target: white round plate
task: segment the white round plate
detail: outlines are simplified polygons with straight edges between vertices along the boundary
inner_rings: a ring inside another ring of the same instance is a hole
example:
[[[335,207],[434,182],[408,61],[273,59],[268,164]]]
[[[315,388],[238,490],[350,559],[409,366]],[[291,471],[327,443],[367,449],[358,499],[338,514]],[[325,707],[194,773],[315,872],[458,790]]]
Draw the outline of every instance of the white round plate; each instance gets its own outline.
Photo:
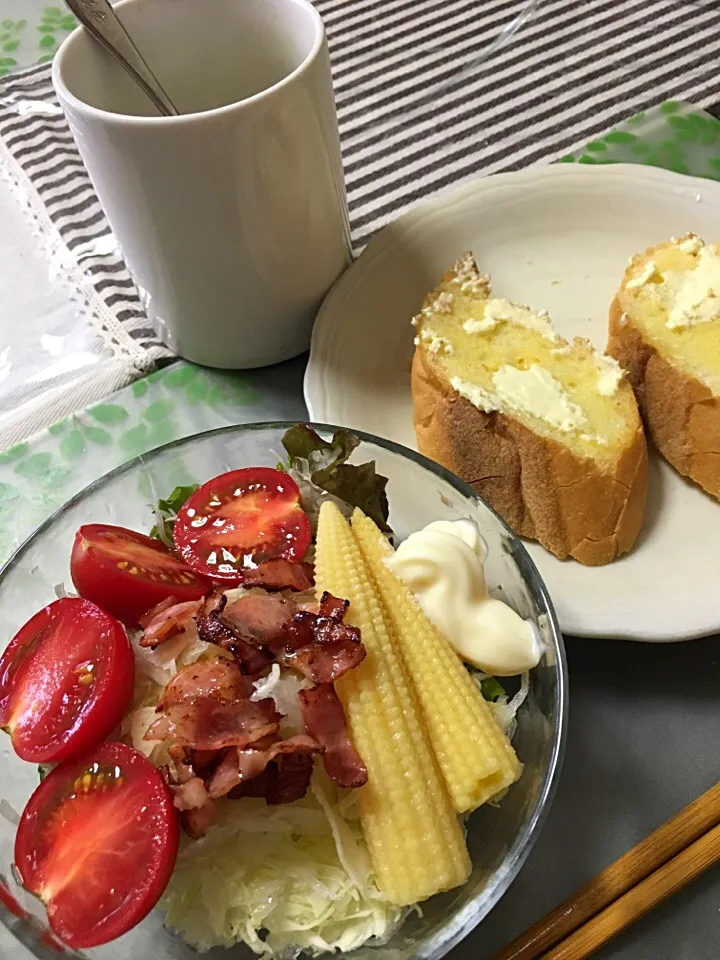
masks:
[[[443,272],[466,250],[472,250],[482,270],[490,273],[496,295],[548,309],[560,334],[587,336],[601,350],[606,344],[608,308],[630,255],[655,243],[692,231],[711,240],[720,240],[720,184],[633,165],[595,166],[561,164],[478,180],[413,210],[383,229],[331,290],[316,321],[304,392],[312,419],[369,431],[415,448],[409,376],[413,334],[409,321]],[[647,517],[639,541],[629,555],[605,567],[585,567],[573,561],[560,562],[534,542],[527,546],[551,593],[564,633],[588,637],[616,637],[655,642],[682,640],[720,632],[720,593],[717,580],[720,555],[720,505],[651,454]]]

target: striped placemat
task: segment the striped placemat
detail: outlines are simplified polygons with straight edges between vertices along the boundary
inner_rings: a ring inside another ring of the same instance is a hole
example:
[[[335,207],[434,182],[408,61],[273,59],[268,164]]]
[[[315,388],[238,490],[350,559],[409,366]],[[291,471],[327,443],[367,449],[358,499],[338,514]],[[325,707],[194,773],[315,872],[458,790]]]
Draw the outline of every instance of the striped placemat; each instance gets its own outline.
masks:
[[[479,175],[550,161],[593,139],[628,116],[670,97],[707,105],[720,101],[720,5],[714,0],[532,0],[316,0],[329,36],[354,246],[357,253],[380,227],[420,200]],[[64,273],[106,340],[140,373],[168,354],[147,322],[139,298],[80,159],[50,84],[50,68],[46,65],[0,80],[0,169],[9,177],[57,268]]]

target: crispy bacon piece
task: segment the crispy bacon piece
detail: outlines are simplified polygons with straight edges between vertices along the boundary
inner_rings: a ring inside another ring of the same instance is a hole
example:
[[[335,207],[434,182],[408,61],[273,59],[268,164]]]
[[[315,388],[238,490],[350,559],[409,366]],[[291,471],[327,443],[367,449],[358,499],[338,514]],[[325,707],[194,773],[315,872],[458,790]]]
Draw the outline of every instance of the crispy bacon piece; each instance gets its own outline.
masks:
[[[324,747],[323,762],[328,775],[341,786],[349,788],[359,787],[367,783],[367,770],[363,761],[350,739],[343,706],[332,684],[323,683],[308,689],[304,689],[299,692],[304,722],[309,734]]]
[[[226,750],[220,763],[208,782],[208,792],[211,797],[218,798],[226,795],[240,784],[246,781],[261,776],[267,765],[266,754],[264,750],[230,748]]]
[[[213,592],[201,601],[201,605],[198,612],[198,617],[206,617],[213,613],[222,613],[227,603],[227,599],[226,595],[220,592]]]
[[[166,598],[151,608],[138,619],[139,626],[145,629],[156,616],[178,603],[177,598],[171,596]]]
[[[311,644],[296,651],[282,662],[292,667],[315,683],[332,683],[359,664],[365,658],[366,652],[362,644],[346,640],[323,647],[317,644]]]
[[[242,585],[246,587],[260,587],[271,591],[287,589],[299,592],[311,589],[314,585],[314,565],[304,562],[293,563],[281,558],[276,558],[263,561],[254,568],[247,568],[242,571]]]
[[[202,807],[181,811],[180,817],[182,826],[186,833],[193,839],[199,839],[204,836],[212,822],[214,815],[214,805],[213,801],[209,799]]]
[[[272,761],[281,755],[300,754],[311,756],[323,750],[316,740],[304,733],[285,740],[280,740],[262,749],[257,749],[255,745],[245,749],[232,748],[228,749],[208,784],[208,793],[211,798],[217,798],[225,795],[242,783],[258,778]]]
[[[219,605],[206,616],[201,615],[196,618],[198,633],[201,640],[219,646],[232,654],[243,673],[252,676],[259,676],[264,673],[274,658],[272,653],[263,646],[255,643],[246,637],[227,620],[222,615],[224,604]]]
[[[208,792],[202,779],[197,776],[195,776],[186,782],[173,787],[174,805],[179,810],[187,810],[200,808],[208,801]]]
[[[226,700],[212,696],[201,696],[192,700],[169,704],[163,711],[163,715],[146,732],[144,740],[160,740],[171,739],[177,744],[197,750],[217,750],[232,746],[245,747],[268,735],[277,733],[281,715],[275,710],[275,702],[268,698],[254,702],[249,700]]]
[[[215,768],[220,757],[217,751],[211,750],[195,750],[187,748],[183,748],[188,754],[192,766],[205,780],[213,768]]]
[[[196,839],[204,835],[214,816],[214,805],[208,794],[203,780],[195,774],[187,759],[186,750],[174,744],[169,750],[173,766],[160,768],[162,773],[173,795],[174,805],[180,812],[181,825],[188,835]]]
[[[313,769],[313,757],[307,754],[292,753],[280,756],[277,760],[269,763],[262,774],[241,784],[233,789],[229,795],[231,799],[250,797],[262,798],[270,805],[290,803],[303,798],[308,791]]]
[[[266,799],[268,793],[271,789],[278,772],[277,764],[273,762],[266,766],[263,772],[259,775],[250,779],[244,780],[237,786],[232,789],[228,795],[229,799],[254,798]]]
[[[295,602],[273,594],[250,594],[230,603],[224,611],[223,618],[246,637],[277,652],[285,646],[285,627],[299,609]]]
[[[349,608],[350,604],[347,599],[340,599],[335,597],[325,590],[320,598],[319,613],[320,616],[334,619],[341,621],[343,620]]]
[[[280,757],[275,765],[277,772],[271,782],[265,795],[266,802],[271,805],[290,803],[303,798],[306,794],[309,787],[313,769],[313,756],[296,752]]]
[[[315,683],[331,683],[356,666],[365,658],[366,652],[361,642],[360,632],[356,627],[342,622],[350,603],[325,592],[321,597],[319,614],[306,611],[298,612],[285,627],[287,652],[283,660],[286,665],[293,667]]]
[[[142,647],[154,647],[174,637],[185,630],[192,622],[203,601],[189,601],[182,603],[175,603],[169,606],[163,601],[142,617],[142,624],[145,630],[138,644]]]
[[[170,681],[166,686],[157,708],[160,713],[172,704],[192,700],[198,697],[216,697],[227,700],[238,700],[250,697],[254,691],[252,683],[243,675],[235,662],[221,657],[208,661],[199,661],[182,668]]]
[[[286,626],[286,632],[288,637],[287,648],[293,650],[315,643],[323,646],[335,644],[347,640],[360,645],[360,633],[358,629],[350,625],[346,625],[339,619],[332,617],[328,617],[308,611],[301,611],[296,613]]]
[[[262,675],[276,656],[283,665],[296,669],[315,683],[333,682],[364,659],[365,653],[358,628],[342,622],[350,603],[325,592],[321,599],[318,613],[299,608],[291,601],[269,595],[252,595],[241,598],[225,608],[217,607],[206,617],[197,617],[200,639],[222,646],[232,653],[245,674],[255,677]]]

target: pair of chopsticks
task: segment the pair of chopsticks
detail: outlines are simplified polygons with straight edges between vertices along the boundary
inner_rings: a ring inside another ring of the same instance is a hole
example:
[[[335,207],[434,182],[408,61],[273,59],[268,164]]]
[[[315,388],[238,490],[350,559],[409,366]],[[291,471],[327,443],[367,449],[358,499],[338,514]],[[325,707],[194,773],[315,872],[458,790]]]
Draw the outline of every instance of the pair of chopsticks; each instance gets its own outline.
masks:
[[[613,863],[495,956],[492,960],[584,960],[626,928],[720,860],[720,784],[718,783]]]

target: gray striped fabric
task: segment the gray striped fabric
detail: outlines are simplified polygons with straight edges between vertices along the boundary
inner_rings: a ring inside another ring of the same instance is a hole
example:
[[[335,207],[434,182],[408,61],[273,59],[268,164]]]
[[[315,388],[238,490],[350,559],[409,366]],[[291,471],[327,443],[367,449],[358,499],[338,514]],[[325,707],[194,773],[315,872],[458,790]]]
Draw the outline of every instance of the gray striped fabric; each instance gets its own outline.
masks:
[[[357,253],[381,226],[420,200],[479,175],[550,161],[610,128],[625,117],[671,97],[707,106],[720,102],[720,2],[710,0],[316,0],[329,35],[354,245]],[[133,340],[160,358],[165,353],[148,324],[129,273],[111,243],[109,229],[52,91],[49,67],[42,66],[0,81],[0,136],[23,177],[33,186],[45,215],[57,229],[70,256],[76,257],[107,307]]]

